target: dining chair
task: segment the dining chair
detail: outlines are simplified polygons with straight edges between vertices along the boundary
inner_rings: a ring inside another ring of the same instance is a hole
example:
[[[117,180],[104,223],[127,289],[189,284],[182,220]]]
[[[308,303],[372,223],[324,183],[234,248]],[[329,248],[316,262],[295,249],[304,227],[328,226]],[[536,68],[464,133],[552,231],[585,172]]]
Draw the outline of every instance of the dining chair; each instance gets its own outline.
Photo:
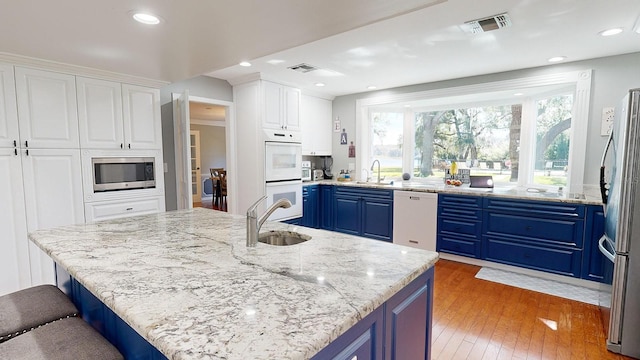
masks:
[[[225,169],[223,168],[210,168],[210,178],[212,182],[213,189],[213,199],[212,204],[216,206],[217,206],[218,198],[218,194],[219,188],[218,183],[220,179],[219,177],[219,173]]]

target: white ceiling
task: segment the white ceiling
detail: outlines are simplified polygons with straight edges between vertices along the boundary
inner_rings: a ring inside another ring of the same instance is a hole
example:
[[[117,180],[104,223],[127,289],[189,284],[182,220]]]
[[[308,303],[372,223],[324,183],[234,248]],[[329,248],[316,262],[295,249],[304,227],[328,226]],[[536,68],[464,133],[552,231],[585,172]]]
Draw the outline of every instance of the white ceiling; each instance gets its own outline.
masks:
[[[231,0],[132,0],[110,1],[99,0],[15,1],[1,0],[0,15],[0,51],[170,82],[205,74],[227,80],[255,72],[293,84],[303,89],[333,96],[366,91],[367,85],[376,85],[379,89],[545,65],[548,57],[562,55],[573,61],[640,51],[640,34],[632,32],[640,16],[640,1],[636,0],[351,0]],[[467,21],[497,14],[507,11],[513,23],[512,27],[475,35],[464,33],[459,25]],[[160,25],[153,27],[132,22],[129,13],[133,10],[146,10],[161,16],[164,20]],[[286,68],[302,62],[324,69],[301,75]],[[623,27],[625,31],[617,36],[602,38],[597,32],[612,27]],[[245,68],[236,65],[241,60],[252,61],[253,67]],[[322,89],[314,86],[318,80],[327,84]],[[275,65],[269,64],[270,59],[283,61]]]

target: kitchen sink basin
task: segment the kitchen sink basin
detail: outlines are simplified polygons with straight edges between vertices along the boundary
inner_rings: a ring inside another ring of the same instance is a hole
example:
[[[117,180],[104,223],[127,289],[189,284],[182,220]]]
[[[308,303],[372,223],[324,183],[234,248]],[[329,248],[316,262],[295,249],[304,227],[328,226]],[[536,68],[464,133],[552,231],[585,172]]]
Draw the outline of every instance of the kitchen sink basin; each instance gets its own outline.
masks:
[[[306,235],[294,232],[284,231],[271,231],[259,234],[258,242],[264,243],[269,245],[280,246],[285,246],[298,244],[307,241],[311,239],[311,236]]]

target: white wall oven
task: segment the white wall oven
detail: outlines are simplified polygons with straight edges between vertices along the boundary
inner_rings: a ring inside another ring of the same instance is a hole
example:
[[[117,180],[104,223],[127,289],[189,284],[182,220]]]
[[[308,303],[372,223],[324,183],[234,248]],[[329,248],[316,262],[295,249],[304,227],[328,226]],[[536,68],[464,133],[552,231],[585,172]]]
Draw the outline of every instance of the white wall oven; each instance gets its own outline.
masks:
[[[302,216],[302,148],[300,140],[300,134],[295,132],[266,132],[265,151],[265,189],[267,197],[266,205],[269,206],[281,198],[287,198],[292,204],[291,208],[283,209],[279,209],[270,216],[269,220],[277,220],[290,219]]]

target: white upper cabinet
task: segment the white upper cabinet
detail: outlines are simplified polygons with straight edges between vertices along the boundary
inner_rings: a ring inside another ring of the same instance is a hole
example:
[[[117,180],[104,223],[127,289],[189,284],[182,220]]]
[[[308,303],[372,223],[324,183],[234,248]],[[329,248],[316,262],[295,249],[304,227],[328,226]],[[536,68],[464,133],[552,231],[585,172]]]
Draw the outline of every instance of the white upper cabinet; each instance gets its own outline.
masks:
[[[161,125],[159,107],[159,90],[145,87],[123,84],[115,82],[77,77],[80,139],[81,148],[86,149],[161,149]]]
[[[19,136],[17,113],[15,92],[15,88],[13,66],[4,64],[0,64],[0,148],[13,148],[18,146]]]
[[[83,148],[96,149],[124,149],[124,135],[121,84],[116,82],[77,77],[78,109],[80,140],[80,145]]]
[[[277,129],[295,131],[300,130],[300,90],[295,88],[267,81],[262,81],[264,97],[264,108],[263,127],[267,129]]]
[[[16,67],[15,72],[17,99],[19,118],[19,127],[21,146],[31,148],[79,148],[78,122],[76,96],[75,77],[70,75],[25,68]]]
[[[301,125],[302,145],[302,155],[319,155],[326,156],[332,154],[332,101],[307,95],[302,95],[301,100],[300,121]]]
[[[122,84],[125,148],[130,149],[160,149],[162,141],[160,113],[160,91],[156,89],[132,85]]]

